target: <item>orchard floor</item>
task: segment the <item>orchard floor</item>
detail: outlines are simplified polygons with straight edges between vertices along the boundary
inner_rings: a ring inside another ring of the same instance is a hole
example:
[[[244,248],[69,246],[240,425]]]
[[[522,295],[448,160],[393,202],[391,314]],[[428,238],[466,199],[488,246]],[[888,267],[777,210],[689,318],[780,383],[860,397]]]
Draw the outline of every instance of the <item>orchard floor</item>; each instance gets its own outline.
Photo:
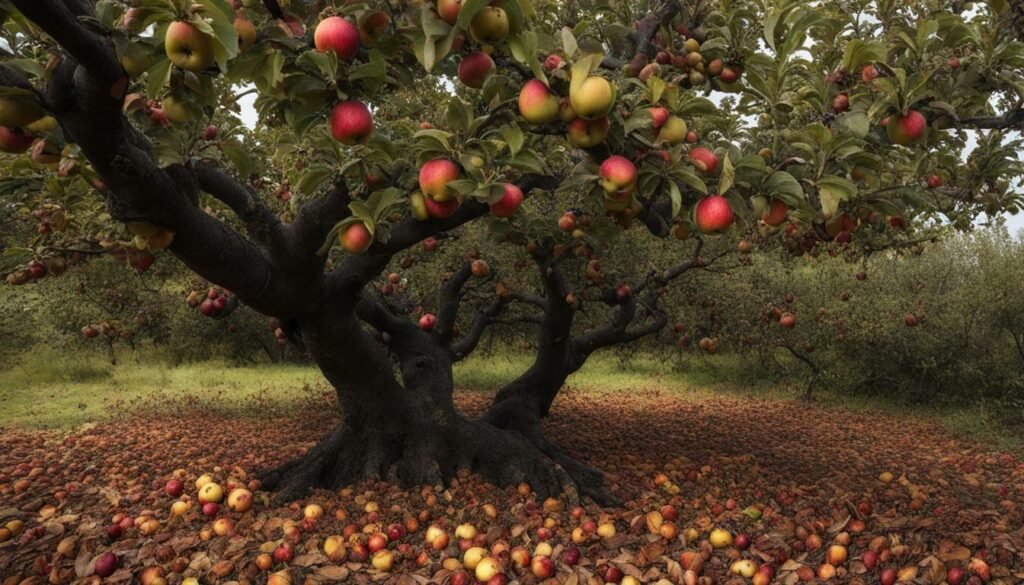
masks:
[[[626,502],[623,508],[603,510],[588,504],[581,517],[536,503],[513,488],[495,489],[469,476],[432,499],[433,491],[364,484],[343,493],[321,492],[289,507],[272,507],[258,490],[254,507],[246,513],[219,512],[233,522],[233,535],[210,535],[213,523],[194,506],[184,517],[171,517],[172,498],[163,489],[176,469],[185,475],[185,495],[194,501],[196,477],[209,472],[219,481],[251,479],[253,473],[303,452],[332,424],[330,409],[313,397],[287,415],[238,416],[184,402],[176,406],[145,401],[130,405],[132,414],[70,431],[7,429],[0,437],[0,527],[15,517],[24,520],[24,530],[0,546],[2,583],[72,583],[93,575],[95,556],[113,550],[121,567],[102,582],[138,582],[143,568],[155,564],[170,585],[195,576],[203,583],[266,582],[253,559],[281,543],[289,521],[302,519],[302,505],[317,502],[326,512],[319,522],[293,533],[294,559],[270,569],[290,582],[419,583],[452,581],[441,560],[459,555],[454,537],[445,551],[424,546],[424,528],[437,522],[451,534],[459,523],[473,523],[488,546],[537,548],[539,527],[547,518],[553,520],[552,553],[558,582],[580,582],[613,566],[643,582],[689,582],[680,561],[687,550],[704,554],[688,566],[707,583],[751,582],[729,573],[732,562],[741,558],[776,568],[775,582],[792,583],[821,567],[831,544],[846,543],[847,561],[835,562],[837,583],[878,583],[884,568],[900,570],[901,582],[941,584],[948,568],[972,565],[967,574],[1009,584],[1024,581],[1024,461],[968,440],[953,438],[946,427],[917,419],[808,406],[797,401],[718,397],[687,401],[670,392],[638,389],[617,393],[564,391],[546,427],[548,435],[579,457],[608,471],[613,491]],[[356,524],[356,539],[366,543],[365,526],[405,522],[411,514],[420,517],[419,529],[388,545],[395,555],[391,573],[378,572],[365,562],[331,562],[323,553],[323,539]],[[707,540],[713,527],[750,536],[750,547],[712,550]],[[615,525],[616,536],[603,539],[592,533],[574,546],[571,532],[589,519]],[[106,533],[118,513],[153,522],[112,539]],[[461,392],[456,399],[463,410],[472,414],[487,406],[486,394]],[[677,534],[664,539],[657,529],[672,515],[666,504],[678,510]],[[525,584],[542,580],[506,562],[506,576]],[[583,559],[573,568],[565,564],[567,546],[580,549]],[[366,514],[368,502],[380,507],[375,520]]]

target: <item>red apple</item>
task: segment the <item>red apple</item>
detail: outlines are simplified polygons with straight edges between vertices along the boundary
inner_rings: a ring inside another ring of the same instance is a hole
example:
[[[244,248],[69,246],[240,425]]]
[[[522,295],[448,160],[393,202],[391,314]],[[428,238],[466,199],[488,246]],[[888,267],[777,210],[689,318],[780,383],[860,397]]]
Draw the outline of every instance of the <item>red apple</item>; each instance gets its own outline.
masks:
[[[705,233],[711,233],[723,231],[732,224],[734,216],[727,199],[719,195],[711,195],[700,200],[695,208],[695,219],[698,229]]]
[[[339,16],[333,16],[325,19],[317,25],[314,35],[314,43],[317,50],[322,53],[333,52],[342,60],[351,61],[357,53],[360,46],[360,37],[358,28],[351,22]]]
[[[436,325],[437,318],[434,314],[430,313],[425,313],[419,320],[419,327],[424,331],[432,331]]]
[[[490,205],[491,214],[500,218],[507,218],[513,215],[519,207],[524,199],[524,195],[521,189],[513,183],[504,183],[504,193],[501,199]]]
[[[373,133],[373,117],[367,106],[361,102],[355,100],[351,100],[337,104],[333,107],[330,118],[331,132],[334,139],[346,145],[363,144],[369,141]]]
[[[690,150],[689,156],[695,167],[702,172],[713,176],[717,170],[719,162],[718,157],[709,149],[702,147],[696,147]]]

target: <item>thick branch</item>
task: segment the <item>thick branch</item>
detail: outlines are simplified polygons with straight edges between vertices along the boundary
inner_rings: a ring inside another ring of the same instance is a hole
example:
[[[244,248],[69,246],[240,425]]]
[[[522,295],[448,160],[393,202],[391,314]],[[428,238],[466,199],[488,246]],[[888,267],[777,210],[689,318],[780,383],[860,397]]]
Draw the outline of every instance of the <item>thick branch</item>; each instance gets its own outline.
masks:
[[[332,228],[351,214],[349,206],[352,200],[344,179],[340,178],[335,184],[333,189],[327,193],[306,203],[301,207],[295,220],[291,225],[290,234],[299,255],[303,258],[317,258],[316,254],[323,245]],[[322,257],[318,265],[322,266]]]
[[[193,161],[190,166],[195,174],[201,189],[227,205],[246,226],[248,233],[256,240],[265,244],[280,243],[282,225],[279,219],[265,204],[254,191],[233,179],[212,163],[207,161]]]
[[[655,48],[652,41],[661,26],[669,23],[681,10],[680,0],[664,0],[657,9],[640,20],[636,31],[632,35],[633,43],[636,48],[636,53],[641,53],[649,55],[653,54]]]
[[[92,15],[83,13],[84,7],[76,3],[72,4],[78,11],[73,11],[66,2],[55,0],[11,0],[21,13],[41,28],[55,40],[70,55],[87,69],[99,83],[106,85],[109,91],[110,84],[126,76],[109,40],[90,30],[78,18]]]
[[[1017,109],[998,116],[962,118],[956,121],[956,125],[961,128],[990,129],[1024,129],[1024,109]]]
[[[453,331],[456,324],[458,311],[462,297],[462,289],[472,276],[472,263],[467,261],[446,281],[441,285],[439,297],[440,303],[438,308],[437,321],[434,331],[436,336],[441,343],[446,344],[450,343]]]

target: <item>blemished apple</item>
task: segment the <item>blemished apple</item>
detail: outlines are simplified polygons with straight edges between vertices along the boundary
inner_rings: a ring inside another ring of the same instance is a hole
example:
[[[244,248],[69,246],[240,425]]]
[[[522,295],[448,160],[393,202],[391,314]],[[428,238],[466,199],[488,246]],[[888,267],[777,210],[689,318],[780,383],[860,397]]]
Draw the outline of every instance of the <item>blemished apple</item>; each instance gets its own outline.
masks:
[[[712,547],[719,549],[725,548],[729,546],[733,543],[733,537],[726,529],[716,528],[710,534],[708,539]]]
[[[330,120],[331,132],[334,139],[346,145],[363,144],[369,141],[373,133],[373,117],[368,107],[360,101],[350,100],[335,105],[331,112]]]
[[[204,484],[199,490],[198,495],[200,502],[205,503],[217,503],[221,502],[224,496],[223,488],[218,484],[212,481]]]
[[[393,565],[394,555],[390,550],[382,549],[384,550],[379,550],[372,555],[371,562],[372,566],[379,571],[385,572],[389,572]]]
[[[519,112],[529,123],[538,125],[552,122],[559,118],[560,104],[559,98],[551,92],[547,85],[537,79],[533,79],[524,84],[520,92],[518,99]]]
[[[538,579],[549,579],[554,575],[555,569],[554,563],[549,556],[538,556],[534,557],[530,565],[531,571]]]
[[[253,501],[253,496],[252,492],[244,488],[236,488],[229,493],[227,500],[227,506],[232,512],[243,513],[247,511],[251,508]]]
[[[486,557],[477,564],[474,570],[474,574],[479,581],[488,582],[493,578],[502,573],[504,569],[501,563],[493,557]]]
[[[316,50],[322,53],[333,52],[341,59],[345,61],[350,61],[357,55],[360,45],[360,34],[356,25],[344,18],[337,16],[331,16],[318,23],[314,33],[314,43]]]
[[[476,89],[481,89],[488,78],[495,72],[496,68],[494,61],[489,55],[479,50],[464,57],[459,64],[458,71],[458,77],[461,82],[468,87]]]
[[[106,578],[113,574],[117,569],[119,565],[119,558],[112,552],[105,552],[97,557],[94,564],[94,573],[101,578]]]
[[[192,72],[201,72],[213,66],[215,57],[213,43],[213,38],[202,32],[191,23],[184,21],[175,21],[170,24],[166,32],[164,42],[166,55],[174,65]]]
[[[490,211],[493,216],[501,218],[508,218],[515,214],[522,203],[524,198],[523,192],[517,185],[510,183],[504,183],[504,193],[500,200],[490,204]]]

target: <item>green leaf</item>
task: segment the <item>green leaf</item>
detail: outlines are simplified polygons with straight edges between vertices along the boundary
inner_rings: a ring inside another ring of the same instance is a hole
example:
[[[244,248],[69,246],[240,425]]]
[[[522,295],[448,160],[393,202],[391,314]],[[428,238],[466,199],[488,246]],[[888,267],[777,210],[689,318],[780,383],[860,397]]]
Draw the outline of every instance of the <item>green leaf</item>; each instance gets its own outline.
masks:
[[[827,219],[832,218],[838,209],[840,202],[850,200],[857,193],[857,188],[853,183],[846,179],[838,176],[829,175],[824,177],[818,181],[817,185],[823,216]]]
[[[800,201],[804,199],[804,192],[798,181],[790,173],[783,171],[777,171],[770,176],[765,184],[765,189],[769,195],[775,198],[780,198],[779,196],[787,196],[788,201]]]
[[[677,184],[673,181],[669,181],[669,195],[672,205],[672,217],[678,217],[682,207],[682,196]]]
[[[221,151],[224,155],[232,164],[240,177],[247,178],[252,174],[253,168],[253,163],[246,148],[239,144],[227,142],[221,142],[220,147]]]
[[[649,78],[647,82],[647,86],[651,94],[651,99],[652,103],[656,103],[660,101],[662,95],[666,88],[666,82],[657,76],[655,75]]]
[[[634,111],[624,122],[624,133],[628,135],[639,129],[650,128],[652,124],[652,115],[649,108],[641,108]]]
[[[525,137],[521,129],[518,125],[508,125],[501,128],[501,133],[509,147],[510,154],[514,159],[521,149],[525,141]]]
[[[561,31],[562,44],[565,58],[570,59],[575,55],[578,50],[578,46],[576,38],[572,31],[569,27],[563,27]]]
[[[163,94],[163,89],[167,84],[170,78],[171,68],[171,62],[166,58],[160,58],[147,72],[146,94],[149,98],[154,99],[159,97]]]
[[[319,165],[309,167],[300,179],[297,185],[298,192],[305,195],[311,195],[315,193],[333,173],[332,169],[326,166]]]
[[[671,174],[674,178],[678,179],[700,193],[705,195],[708,193],[708,189],[706,185],[700,177],[686,169],[681,167],[672,171]]]
[[[727,152],[722,161],[722,169],[718,186],[719,195],[723,195],[731,188],[734,183],[735,173],[735,169]]]
[[[843,64],[846,70],[851,71],[855,71],[861,66],[869,63],[878,62],[883,62],[886,60],[887,50],[884,43],[876,41],[866,41],[859,39],[850,39],[844,48]]]
[[[545,172],[544,164],[535,152],[531,150],[523,150],[514,157],[507,163],[513,167],[530,172],[541,174]]]
[[[847,112],[839,117],[839,124],[851,133],[859,138],[864,138],[870,130],[870,122],[867,115],[863,112]]]

